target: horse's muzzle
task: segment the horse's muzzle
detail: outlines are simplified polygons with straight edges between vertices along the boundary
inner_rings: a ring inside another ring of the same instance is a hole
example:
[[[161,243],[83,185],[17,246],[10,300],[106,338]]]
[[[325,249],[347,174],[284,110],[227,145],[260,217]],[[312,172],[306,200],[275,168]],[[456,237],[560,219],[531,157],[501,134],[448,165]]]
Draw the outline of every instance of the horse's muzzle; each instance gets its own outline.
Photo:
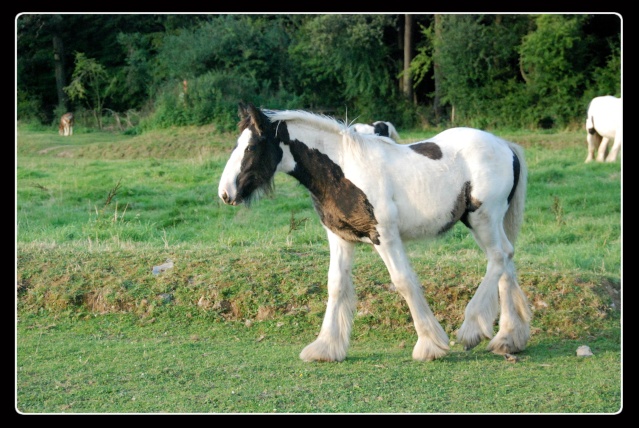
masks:
[[[231,198],[226,191],[227,190],[224,190],[220,191],[219,196],[223,201],[225,204],[234,206],[239,204],[242,201],[237,199],[239,198],[231,199]]]

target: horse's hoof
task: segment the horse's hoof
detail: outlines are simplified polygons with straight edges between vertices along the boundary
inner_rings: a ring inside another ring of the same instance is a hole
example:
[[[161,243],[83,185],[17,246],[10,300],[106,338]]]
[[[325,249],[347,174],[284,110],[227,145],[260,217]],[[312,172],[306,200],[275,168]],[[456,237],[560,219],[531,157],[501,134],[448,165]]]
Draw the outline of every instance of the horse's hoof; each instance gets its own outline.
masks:
[[[461,331],[458,335],[458,340],[464,347],[464,351],[468,351],[476,347],[485,337],[484,335],[478,333],[471,335],[466,335]]]
[[[427,341],[419,338],[413,350],[412,358],[417,361],[431,361],[435,359],[441,358],[448,354],[449,348],[447,345],[439,345],[432,341]]]
[[[321,362],[340,362],[344,360],[346,356],[345,350],[341,352],[337,352],[334,348],[331,352],[326,344],[318,340],[306,346],[301,352],[299,358],[306,362],[312,362],[316,361]]]
[[[487,350],[495,354],[499,355],[512,354],[520,352],[525,349],[525,344],[521,346],[516,346],[513,340],[505,337],[500,337],[496,336],[493,340],[490,341],[487,347]]]

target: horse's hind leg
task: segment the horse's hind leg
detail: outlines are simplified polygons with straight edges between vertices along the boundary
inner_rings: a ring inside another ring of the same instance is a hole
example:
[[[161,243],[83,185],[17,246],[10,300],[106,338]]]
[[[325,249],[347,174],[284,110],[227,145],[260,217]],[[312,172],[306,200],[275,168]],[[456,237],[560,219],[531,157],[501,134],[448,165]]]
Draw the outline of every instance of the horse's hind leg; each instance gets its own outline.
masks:
[[[462,344],[466,350],[472,349],[484,339],[489,339],[493,337],[493,324],[498,314],[499,308],[498,281],[502,270],[501,263],[497,260],[502,256],[498,255],[490,256],[488,251],[484,250],[488,257],[488,263],[486,273],[472,298],[465,309],[464,321],[457,333],[457,340]]]
[[[599,162],[604,162],[608,146],[610,139],[606,137],[602,138],[601,137],[601,142],[597,150],[597,156],[596,160]]]
[[[475,294],[467,306],[464,321],[458,332],[458,339],[467,350],[474,347],[485,338],[492,338],[488,346],[488,350],[498,354],[519,352],[524,349],[529,338],[529,326],[531,315],[525,295],[517,283],[513,259],[514,250],[502,227],[496,227],[494,222],[487,221],[476,212],[470,215],[473,236],[488,258],[488,263],[486,273]],[[493,339],[493,323],[500,309],[499,331]]]
[[[585,161],[587,163],[593,161],[595,157],[595,152],[600,145],[602,144],[602,140],[600,135],[595,131],[591,134],[589,129],[587,134],[587,138],[588,152],[587,157]]]
[[[352,281],[352,271],[354,244],[343,240],[329,231],[328,236],[330,251],[330,262],[328,276],[328,301],[320,333],[315,341],[305,347],[300,354],[300,358],[305,361],[344,361],[347,352],[356,302],[356,298]]]
[[[615,162],[619,151],[620,151],[621,145],[621,136],[619,132],[618,132],[611,149],[606,158],[606,162]]]
[[[506,268],[499,280],[499,291],[501,310],[498,333],[489,343],[487,349],[497,354],[513,353],[521,351],[525,349],[530,336],[530,322],[532,315],[525,295],[517,282],[514,264],[510,255],[506,264]]]
[[[408,305],[418,337],[418,341],[414,347],[412,355],[413,359],[419,361],[428,361],[445,356],[449,349],[449,338],[433,314],[424,296],[421,284],[411,266],[399,236],[389,236],[381,231],[380,236],[381,244],[374,246],[387,267],[396,290],[402,295]]]

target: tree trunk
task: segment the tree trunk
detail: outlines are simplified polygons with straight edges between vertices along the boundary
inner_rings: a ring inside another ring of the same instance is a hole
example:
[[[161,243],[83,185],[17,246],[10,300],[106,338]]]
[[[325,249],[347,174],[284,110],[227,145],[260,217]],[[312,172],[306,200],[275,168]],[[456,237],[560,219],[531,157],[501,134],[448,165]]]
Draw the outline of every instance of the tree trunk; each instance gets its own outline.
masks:
[[[440,50],[442,21],[442,17],[439,13],[434,15],[435,36],[433,54],[434,87],[435,88],[434,93],[433,108],[434,110],[436,122],[439,126],[441,118],[441,78],[441,71],[439,62]]]
[[[53,43],[54,65],[54,69],[58,102],[58,106],[63,108],[66,113],[68,98],[63,89],[66,85],[65,72],[65,60],[64,44],[62,39],[59,35],[59,25],[61,25],[61,17],[57,16],[52,20],[53,24],[53,34],[52,39]]]
[[[410,66],[413,55],[413,39],[412,35],[414,18],[411,14],[405,14],[404,37],[404,50],[403,83],[402,89],[405,97],[409,100],[413,100],[413,92],[412,77],[410,69]]]

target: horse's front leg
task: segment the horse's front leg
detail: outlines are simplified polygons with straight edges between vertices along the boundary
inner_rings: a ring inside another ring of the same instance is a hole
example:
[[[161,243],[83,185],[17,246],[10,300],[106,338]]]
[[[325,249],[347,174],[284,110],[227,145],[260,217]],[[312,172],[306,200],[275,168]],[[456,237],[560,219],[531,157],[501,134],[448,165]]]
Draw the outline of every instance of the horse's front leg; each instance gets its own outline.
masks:
[[[352,271],[354,248],[354,243],[347,242],[328,230],[328,237],[330,249],[330,262],[328,274],[328,301],[320,333],[315,341],[305,347],[300,354],[300,358],[305,361],[341,361],[345,359],[348,347],[356,303],[356,298],[352,280]]]
[[[403,245],[398,233],[381,232],[380,237],[381,244],[374,246],[387,267],[396,290],[400,293],[407,302],[414,324],[418,338],[412,354],[413,359],[419,361],[428,361],[445,356],[449,349],[449,338],[432,312],[423,294],[422,286],[411,266]]]

